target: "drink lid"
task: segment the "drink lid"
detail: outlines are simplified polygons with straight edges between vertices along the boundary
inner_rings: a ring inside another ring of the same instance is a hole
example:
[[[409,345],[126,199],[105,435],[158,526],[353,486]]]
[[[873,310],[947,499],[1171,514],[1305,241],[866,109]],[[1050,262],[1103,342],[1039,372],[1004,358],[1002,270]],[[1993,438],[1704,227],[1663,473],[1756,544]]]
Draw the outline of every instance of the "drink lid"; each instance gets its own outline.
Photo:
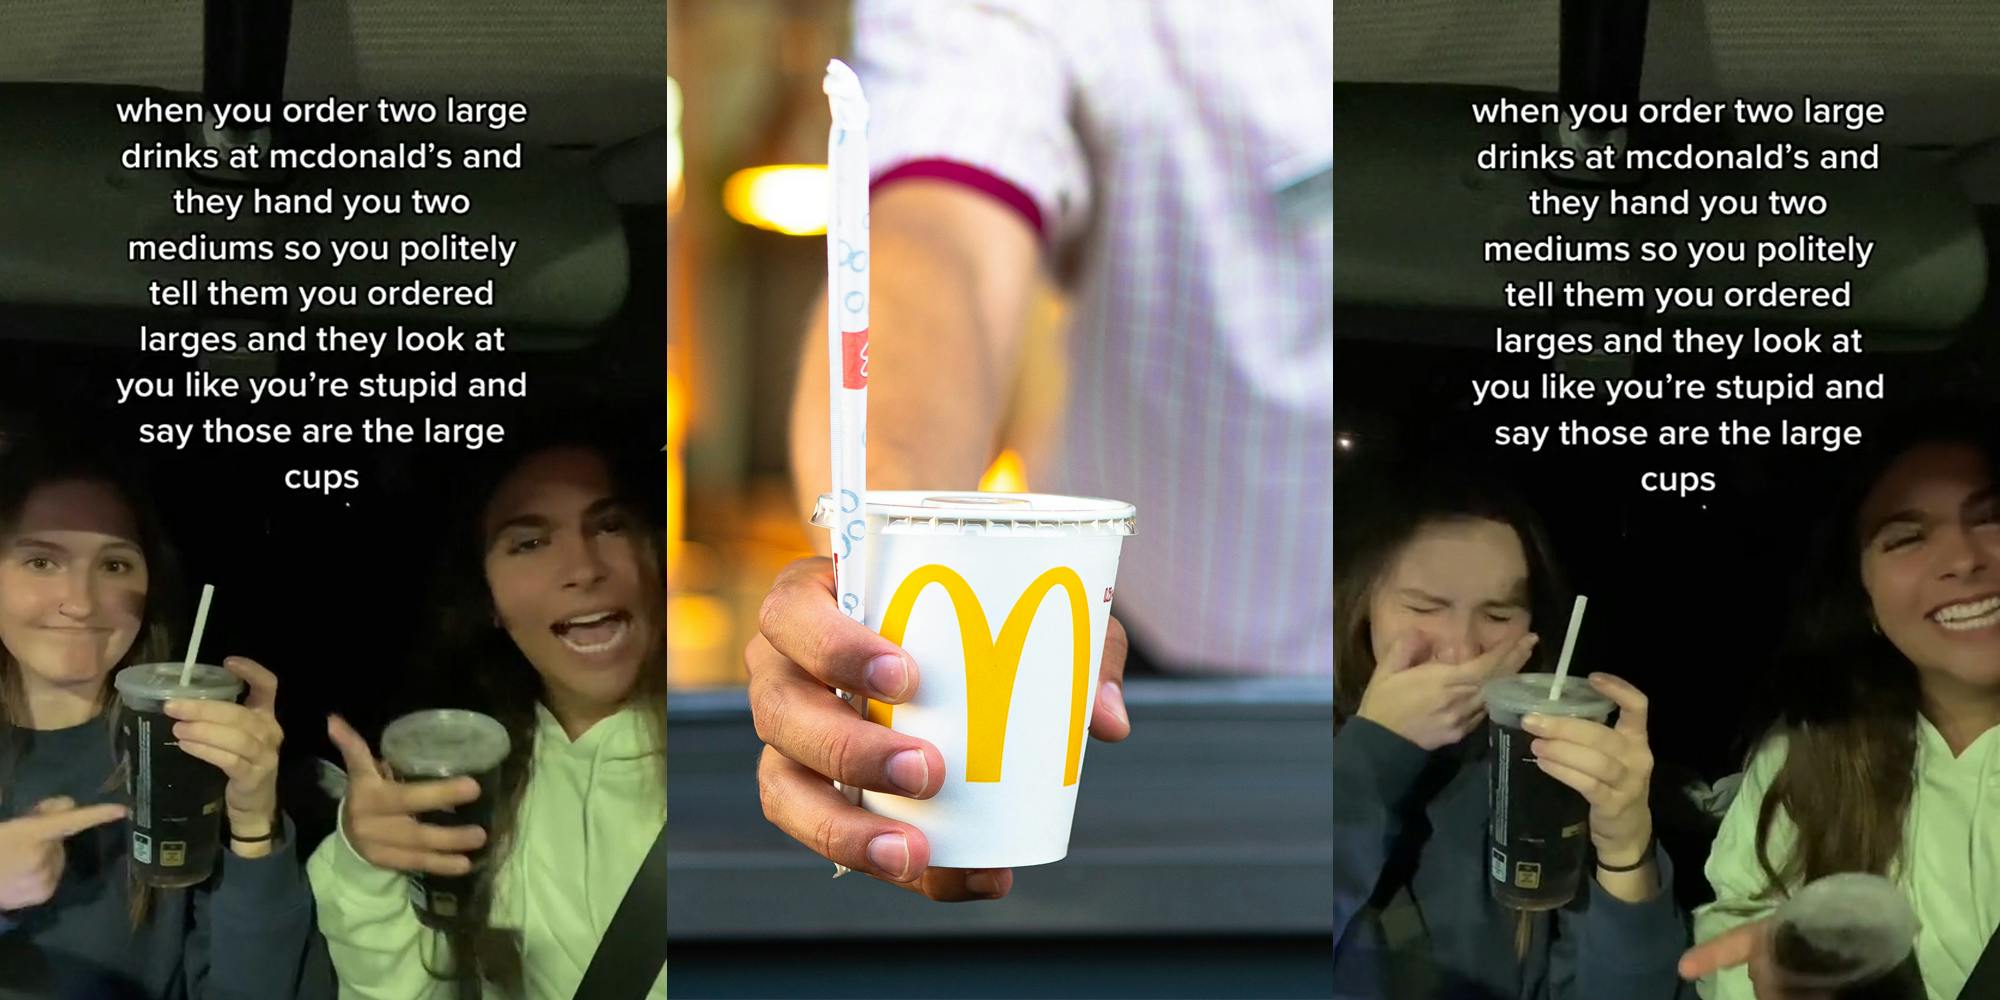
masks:
[[[869,532],[877,534],[1012,535],[1046,536],[1089,535],[1131,535],[1136,533],[1136,508],[1131,504],[1109,499],[1042,494],[921,491],[870,491],[868,495]],[[820,496],[810,523],[828,529],[852,517],[854,500],[846,499],[844,507],[837,507],[831,494]]]
[[[510,752],[511,742],[504,725],[482,713],[453,709],[419,711],[397,719],[385,729],[381,741],[382,758],[401,775],[449,777],[484,772],[500,764]]]
[[[114,679],[114,686],[121,695],[137,700],[164,701],[171,699],[233,701],[239,696],[245,685],[237,676],[218,666],[197,663],[190,673],[188,685],[182,686],[180,679],[184,664],[180,662],[163,662],[130,666],[120,671]]]
[[[1868,981],[1892,970],[1909,955],[1920,925],[1906,896],[1893,881],[1869,873],[1842,873],[1819,878],[1803,887],[1780,907],[1775,923],[1780,937],[1776,954],[1788,985],[1800,988],[1828,989]],[[1787,954],[1796,947],[1810,952],[1816,968],[1797,968],[1792,965],[1802,956]]]
[[[1613,711],[1615,703],[1591,687],[1583,677],[1572,675],[1565,679],[1560,699],[1551,700],[1548,696],[1555,675],[1551,672],[1514,675],[1491,680],[1483,688],[1489,713],[1513,716],[1532,714],[1603,719]]]

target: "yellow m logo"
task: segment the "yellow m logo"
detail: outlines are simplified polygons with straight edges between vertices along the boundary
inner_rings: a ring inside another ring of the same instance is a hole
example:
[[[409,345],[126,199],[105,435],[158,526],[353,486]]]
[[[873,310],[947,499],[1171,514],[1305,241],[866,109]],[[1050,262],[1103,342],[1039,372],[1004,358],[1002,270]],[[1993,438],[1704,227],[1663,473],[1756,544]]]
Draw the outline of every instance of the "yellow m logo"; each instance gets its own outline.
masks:
[[[1079,575],[1069,567],[1056,567],[1040,575],[1014,604],[995,639],[978,598],[965,579],[947,566],[933,564],[920,567],[901,582],[885,609],[880,634],[900,646],[916,599],[932,583],[944,588],[957,615],[965,661],[968,712],[966,778],[968,782],[999,782],[1006,730],[1018,668],[1030,625],[1050,591],[1061,586],[1068,599],[1072,628],[1072,676],[1071,703],[1063,785],[1074,785],[1078,779],[1089,692],[1091,636],[1087,595]],[[866,712],[870,720],[887,727],[892,722],[893,705],[871,701]]]

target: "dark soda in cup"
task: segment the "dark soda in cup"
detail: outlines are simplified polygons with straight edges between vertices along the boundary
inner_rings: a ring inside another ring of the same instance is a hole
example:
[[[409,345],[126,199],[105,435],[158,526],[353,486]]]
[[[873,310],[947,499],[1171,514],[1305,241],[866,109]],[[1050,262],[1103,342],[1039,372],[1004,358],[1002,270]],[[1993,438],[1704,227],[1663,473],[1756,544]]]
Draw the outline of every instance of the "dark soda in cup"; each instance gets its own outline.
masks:
[[[487,715],[464,710],[440,709],[414,713],[397,719],[386,728],[381,741],[382,757],[399,781],[431,781],[470,776],[479,781],[480,798],[457,808],[419,814],[420,822],[442,826],[477,825],[492,834],[502,766],[512,746],[505,726]],[[407,874],[412,901],[419,919],[428,926],[444,930],[462,924],[471,916],[473,898],[488,850],[484,847],[470,854],[474,871],[460,877],[415,872]]]
[[[1489,779],[1488,869],[1491,894],[1501,905],[1524,912],[1559,908],[1573,898],[1581,882],[1588,850],[1588,802],[1577,792],[1539,769],[1531,748],[1534,736],[1521,728],[1523,717],[1530,714],[1584,718],[1603,723],[1616,706],[1581,678],[1566,678],[1560,699],[1548,698],[1554,674],[1524,674],[1491,680],[1484,689],[1489,719],[1490,774]]]
[[[1908,900],[1894,883],[1880,876],[1863,873],[1845,873],[1822,877],[1806,885],[1780,908],[1773,918],[1772,945],[1773,978],[1786,988],[1838,1000],[1924,1000],[1927,994],[1913,951],[1918,924]]]
[[[145,885],[166,890],[200,884],[212,875],[221,849],[220,832],[228,777],[219,768],[182,750],[172,730],[176,721],[162,711],[168,700],[211,700],[235,702],[245,688],[241,679],[219,667],[196,663],[185,685],[181,684],[182,663],[156,663],[127,667],[113,680],[122,704],[119,726],[119,752],[124,762],[126,795],[130,805],[131,860],[137,879]]]

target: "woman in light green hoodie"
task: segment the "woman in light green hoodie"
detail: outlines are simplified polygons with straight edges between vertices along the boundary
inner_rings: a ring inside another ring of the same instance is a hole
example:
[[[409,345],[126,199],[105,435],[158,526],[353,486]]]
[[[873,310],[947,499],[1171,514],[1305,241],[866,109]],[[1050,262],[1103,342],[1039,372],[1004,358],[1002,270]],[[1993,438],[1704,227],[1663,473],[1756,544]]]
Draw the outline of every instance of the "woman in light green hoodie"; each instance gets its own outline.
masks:
[[[624,488],[606,449],[557,443],[511,452],[490,489],[474,492],[477,549],[455,550],[459,587],[440,597],[439,643],[426,658],[458,694],[408,707],[469,707],[493,716],[511,731],[511,753],[501,768],[493,829],[426,825],[417,814],[475,800],[480,791],[473,779],[400,783],[387,776],[362,739],[336,716],[328,731],[346,758],[351,783],[340,810],[340,831],[317,850],[308,868],[344,997],[417,1000],[488,996],[571,1000],[629,886],[664,823],[664,568],[658,534]],[[464,874],[475,869],[466,853],[486,845],[467,931],[435,932],[417,921],[402,873]],[[666,996],[662,968],[650,996]]]

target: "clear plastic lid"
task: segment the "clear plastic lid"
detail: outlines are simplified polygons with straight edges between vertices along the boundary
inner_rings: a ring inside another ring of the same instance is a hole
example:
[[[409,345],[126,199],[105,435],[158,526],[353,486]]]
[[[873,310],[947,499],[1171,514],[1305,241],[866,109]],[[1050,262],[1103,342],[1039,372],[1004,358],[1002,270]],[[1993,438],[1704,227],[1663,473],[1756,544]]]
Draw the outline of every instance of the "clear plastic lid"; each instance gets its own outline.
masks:
[[[1921,926],[1904,892],[1893,881],[1868,873],[1842,873],[1823,877],[1807,884],[1782,905],[1776,915],[1775,957],[1787,984],[1795,988],[1829,989],[1866,982],[1891,971],[1909,955]]]
[[[125,668],[115,676],[114,685],[122,697],[129,701],[201,700],[234,701],[241,693],[245,685],[237,676],[218,666],[197,663],[190,673],[189,682],[185,685],[180,684],[183,662],[163,662],[137,665]]]
[[[1137,511],[1132,504],[1108,499],[1044,494],[928,491],[868,491],[869,531],[879,534],[1135,535]],[[810,523],[832,529],[843,515],[830,494],[820,496]],[[851,518],[853,502],[850,498],[845,514]]]
[[[1585,678],[1572,674],[1565,679],[1560,698],[1551,700],[1548,696],[1555,675],[1551,673],[1534,673],[1508,676],[1489,681],[1483,688],[1489,715],[1496,720],[1516,725],[1521,717],[1530,714],[1604,719],[1615,709],[1615,703],[1591,687]]]
[[[509,752],[512,744],[504,726],[492,717],[476,712],[454,709],[436,709],[409,714],[395,720],[384,731],[381,741],[382,757],[398,775],[449,777],[484,772],[500,764]]]

